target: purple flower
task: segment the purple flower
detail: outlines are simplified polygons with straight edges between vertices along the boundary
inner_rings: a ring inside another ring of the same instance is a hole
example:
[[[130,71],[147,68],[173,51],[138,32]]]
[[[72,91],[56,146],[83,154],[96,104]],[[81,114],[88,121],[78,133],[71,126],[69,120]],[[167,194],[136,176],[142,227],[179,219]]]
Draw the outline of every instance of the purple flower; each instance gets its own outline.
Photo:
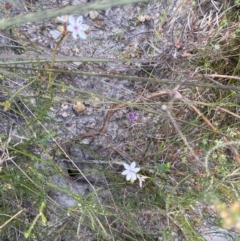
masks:
[[[137,120],[137,116],[133,113],[135,112],[130,111],[132,112],[129,112],[128,117],[129,115],[129,120],[132,121],[136,121]]]

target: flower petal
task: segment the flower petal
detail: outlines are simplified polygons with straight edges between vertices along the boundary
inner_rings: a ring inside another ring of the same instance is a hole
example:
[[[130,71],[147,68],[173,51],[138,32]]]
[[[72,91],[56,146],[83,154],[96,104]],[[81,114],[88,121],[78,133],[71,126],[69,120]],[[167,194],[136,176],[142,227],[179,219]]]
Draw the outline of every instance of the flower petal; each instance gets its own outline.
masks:
[[[142,183],[146,181],[144,180],[148,178],[147,176],[143,176],[137,175],[138,180],[139,178],[139,183],[140,187],[142,187]]]
[[[87,39],[87,36],[84,31],[79,30],[78,33],[79,37],[82,39]]]
[[[69,16],[68,15],[64,15],[56,18],[59,22],[66,23],[68,20]]]
[[[71,14],[68,19],[68,20],[70,24],[71,25],[75,25],[76,23],[75,16],[74,18]]]
[[[89,29],[89,26],[85,24],[81,24],[80,29],[83,31],[85,31]]]
[[[134,173],[130,172],[129,171],[126,177],[126,180],[129,181],[129,180],[134,178]]]
[[[129,172],[129,170],[126,170],[122,172],[121,175],[127,175]]]
[[[140,168],[135,168],[132,170],[136,173],[140,171]]]
[[[69,25],[68,24],[67,29],[69,32],[74,32],[75,30],[73,25]]]
[[[131,182],[133,182],[137,179],[137,175],[134,173],[132,173],[131,178]]]
[[[130,121],[136,121],[137,120],[137,116],[134,114],[135,113],[131,111],[128,115]]]
[[[128,164],[124,163],[123,164],[125,169],[128,170],[130,169],[130,166]]]
[[[76,20],[77,25],[81,25],[83,21],[83,17],[81,16],[79,16]]]
[[[61,34],[58,30],[52,30],[49,32],[50,34],[53,38],[54,40],[55,38],[55,40],[59,38]]]
[[[130,168],[133,169],[135,168],[136,164],[136,162],[132,162],[130,165]]]
[[[76,32],[72,32],[72,35],[74,39],[77,39],[77,33]]]

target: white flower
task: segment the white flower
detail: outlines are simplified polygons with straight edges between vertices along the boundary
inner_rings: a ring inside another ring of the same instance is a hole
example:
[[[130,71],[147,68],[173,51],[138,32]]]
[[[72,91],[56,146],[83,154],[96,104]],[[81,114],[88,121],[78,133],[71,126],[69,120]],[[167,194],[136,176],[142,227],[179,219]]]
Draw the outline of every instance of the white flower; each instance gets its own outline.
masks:
[[[84,17],[80,16],[76,19],[72,16],[69,16],[68,22],[69,20],[69,25],[67,26],[67,30],[70,32],[72,32],[72,35],[74,39],[77,39],[77,35],[78,36],[83,39],[86,39],[87,37],[84,31],[85,31],[90,28],[89,27],[88,25],[81,23],[83,22],[83,18]]]
[[[68,21],[69,17],[68,15],[64,15],[60,17],[55,18],[60,22],[65,23]]]
[[[138,177],[140,187],[142,187],[142,183],[144,182],[146,178],[149,178],[147,176],[143,176],[137,175],[137,179]]]
[[[123,163],[124,167],[126,170],[122,172],[122,175],[126,175],[126,180],[128,181],[130,180],[132,184],[137,178],[137,174],[136,173],[140,171],[140,168],[136,168],[136,163],[134,162],[133,161],[130,165]]]

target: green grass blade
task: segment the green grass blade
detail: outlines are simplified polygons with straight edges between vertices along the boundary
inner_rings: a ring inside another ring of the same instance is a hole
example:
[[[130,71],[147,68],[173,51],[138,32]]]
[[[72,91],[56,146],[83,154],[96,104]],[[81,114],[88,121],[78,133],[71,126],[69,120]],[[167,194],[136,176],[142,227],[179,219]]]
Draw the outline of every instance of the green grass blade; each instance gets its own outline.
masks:
[[[119,0],[114,2],[112,1],[104,1],[96,3],[93,3],[75,6],[69,6],[64,8],[47,10],[45,11],[41,11],[36,13],[32,13],[21,16],[17,16],[12,18],[8,18],[0,21],[0,29],[4,29],[8,27],[13,25],[17,25],[29,22],[35,22],[46,19],[69,14],[82,14],[91,10],[99,10],[106,9],[110,7],[120,6],[122,5],[134,3],[143,2],[142,0]]]

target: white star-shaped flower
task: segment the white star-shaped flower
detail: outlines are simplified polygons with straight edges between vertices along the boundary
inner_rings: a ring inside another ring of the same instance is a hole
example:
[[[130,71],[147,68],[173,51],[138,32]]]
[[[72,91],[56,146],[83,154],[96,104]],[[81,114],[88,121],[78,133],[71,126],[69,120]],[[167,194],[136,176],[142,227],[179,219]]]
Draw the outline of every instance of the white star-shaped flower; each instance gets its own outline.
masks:
[[[134,162],[133,161],[130,165],[123,163],[124,167],[126,170],[122,172],[122,175],[126,175],[126,180],[128,181],[130,180],[132,184],[137,178],[137,174],[136,173],[140,171],[140,168],[136,168],[136,163]]]
[[[76,39],[77,39],[78,35],[81,39],[86,39],[87,37],[85,32],[88,28],[89,30],[89,26],[85,24],[83,24],[83,17],[81,16],[75,19],[75,17],[71,16],[69,16],[68,21],[69,21],[69,25],[67,26],[67,30],[72,33],[73,38]]]

